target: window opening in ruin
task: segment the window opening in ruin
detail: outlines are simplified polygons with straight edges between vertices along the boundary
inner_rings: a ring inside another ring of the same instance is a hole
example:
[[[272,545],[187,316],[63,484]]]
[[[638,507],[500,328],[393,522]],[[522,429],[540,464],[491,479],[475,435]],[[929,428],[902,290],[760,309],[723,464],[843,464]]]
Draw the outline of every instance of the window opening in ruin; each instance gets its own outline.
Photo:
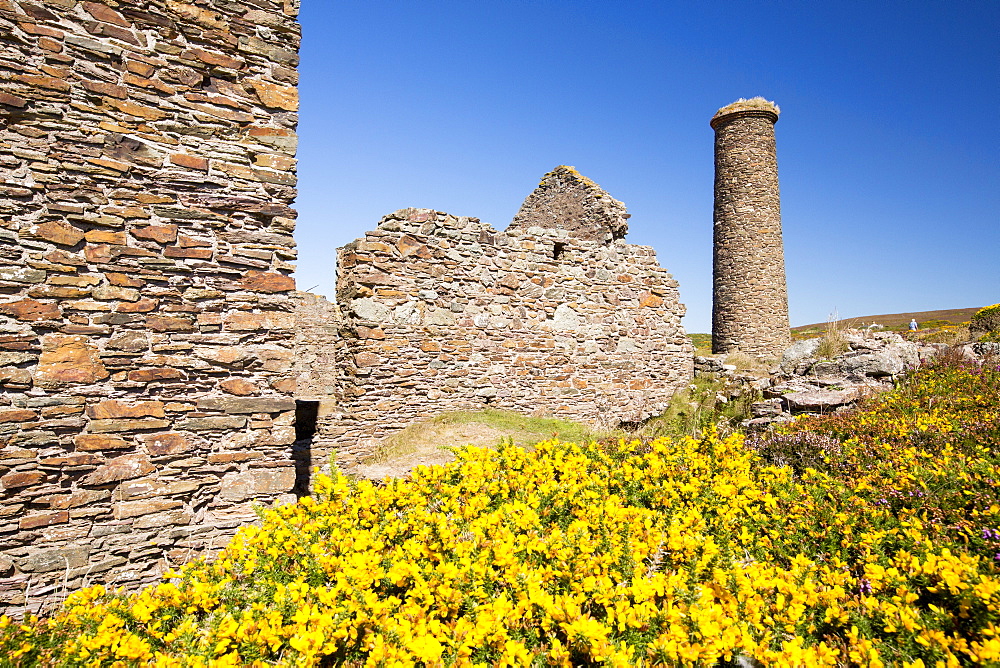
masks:
[[[296,400],[295,421],[296,440],[304,440],[311,439],[316,432],[319,406],[320,401],[312,401]]]
[[[566,244],[563,242],[555,242],[553,246],[553,259],[559,260],[563,254],[565,250]]]

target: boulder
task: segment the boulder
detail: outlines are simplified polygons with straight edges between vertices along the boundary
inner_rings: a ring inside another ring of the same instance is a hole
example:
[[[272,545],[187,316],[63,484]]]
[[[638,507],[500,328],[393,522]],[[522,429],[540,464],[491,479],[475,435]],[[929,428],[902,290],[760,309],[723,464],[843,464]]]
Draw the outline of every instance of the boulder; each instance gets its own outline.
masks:
[[[780,370],[784,373],[792,373],[801,362],[811,359],[815,359],[816,355],[821,343],[821,339],[815,338],[795,342],[784,351],[779,366]]]
[[[906,370],[917,366],[920,362],[917,346],[909,342],[901,341],[892,343],[874,352],[858,354],[857,352],[852,352],[836,357],[842,372],[874,377],[894,377],[900,375]]]
[[[972,351],[978,358],[983,359],[990,357],[1000,358],[1000,343],[994,342],[980,342],[972,345]]]
[[[854,402],[861,395],[857,388],[851,388],[840,390],[817,389],[786,394],[783,398],[791,412],[816,411],[827,412],[831,410]]]

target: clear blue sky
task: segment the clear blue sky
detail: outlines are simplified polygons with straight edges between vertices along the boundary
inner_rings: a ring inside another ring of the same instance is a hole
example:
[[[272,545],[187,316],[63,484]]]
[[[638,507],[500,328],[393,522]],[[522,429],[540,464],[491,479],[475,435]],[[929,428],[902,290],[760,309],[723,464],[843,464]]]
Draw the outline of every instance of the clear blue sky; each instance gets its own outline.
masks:
[[[679,283],[688,332],[710,332],[712,241],[713,133],[707,122],[716,109],[738,98],[761,95],[778,103],[783,113],[776,127],[791,324],[822,322],[835,308],[841,317],[986,305],[1000,302],[1000,1],[948,2],[652,2],[303,0],[298,220],[299,288],[334,297],[336,249],[374,228],[382,215],[411,205],[477,217],[503,230],[543,174],[560,164],[574,165],[630,208],[630,243],[651,245]]]

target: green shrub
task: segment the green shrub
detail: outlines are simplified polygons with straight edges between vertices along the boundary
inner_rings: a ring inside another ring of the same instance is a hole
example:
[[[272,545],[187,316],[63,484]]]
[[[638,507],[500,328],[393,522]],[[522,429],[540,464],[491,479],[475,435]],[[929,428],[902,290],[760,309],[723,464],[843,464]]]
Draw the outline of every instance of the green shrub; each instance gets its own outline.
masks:
[[[1000,304],[995,304],[981,309],[972,316],[970,328],[973,332],[993,332],[1000,331]]]

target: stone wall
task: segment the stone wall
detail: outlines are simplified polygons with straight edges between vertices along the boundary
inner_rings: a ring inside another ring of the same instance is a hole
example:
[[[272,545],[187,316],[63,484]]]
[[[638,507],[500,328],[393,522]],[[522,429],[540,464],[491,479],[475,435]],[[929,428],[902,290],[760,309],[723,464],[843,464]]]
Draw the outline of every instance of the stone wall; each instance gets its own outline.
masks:
[[[292,490],[295,474],[290,458],[294,436],[292,279],[297,91],[297,0],[148,0],[144,3],[64,0],[0,0],[0,419],[0,612],[34,611],[87,582],[129,586],[152,579],[166,567],[223,545],[236,527],[252,518],[252,501],[270,501]]]
[[[321,296],[303,292],[297,293],[294,373],[297,381],[296,398],[296,440],[293,456],[297,469],[297,492],[308,493],[311,488],[312,472],[317,465],[328,470],[332,458],[337,455],[337,443],[329,436],[336,432],[336,426],[342,417],[338,403],[340,392],[340,374],[338,365],[343,357],[344,340],[341,335],[343,322],[338,305],[330,302]]]
[[[774,104],[760,98],[739,101],[719,110],[710,123],[715,131],[714,273],[713,308],[713,353],[727,353],[736,350],[763,358],[778,358],[791,342],[788,315],[786,278],[784,265],[778,177],[774,128],[779,111]]]
[[[675,391],[691,382],[694,351],[679,321],[685,309],[678,301],[677,284],[657,262],[652,248],[624,243],[627,216],[624,206],[572,168],[561,167],[546,176],[506,231],[500,232],[475,218],[457,217],[428,209],[405,209],[384,217],[375,230],[340,250],[337,298],[343,319],[339,356],[338,419],[322,426],[314,446],[322,444],[324,455],[335,450],[346,467],[370,452],[375,442],[395,430],[444,410],[492,407],[571,418],[610,426],[639,421],[662,412]]]
[[[321,296],[305,292],[296,292],[295,297],[297,302],[295,312],[297,322],[294,343],[296,354],[293,368],[296,380],[296,397],[301,400],[314,401],[334,399],[338,392],[338,375],[336,367],[341,340],[340,335],[342,320],[338,306]]]

